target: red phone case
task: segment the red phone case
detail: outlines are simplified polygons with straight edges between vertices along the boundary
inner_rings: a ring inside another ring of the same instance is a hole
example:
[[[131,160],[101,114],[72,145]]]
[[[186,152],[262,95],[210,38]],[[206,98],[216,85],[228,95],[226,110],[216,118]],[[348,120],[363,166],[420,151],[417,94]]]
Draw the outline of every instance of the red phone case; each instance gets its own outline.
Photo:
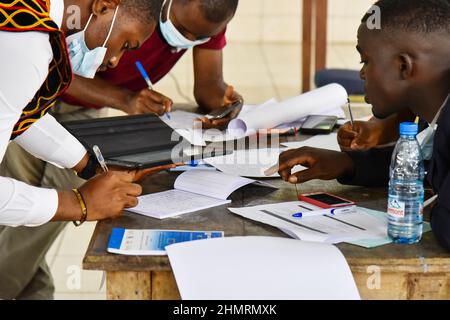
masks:
[[[299,195],[299,200],[302,201],[306,202],[313,205],[326,209],[332,208],[336,208],[349,206],[356,205],[356,203],[352,201],[332,194],[324,192],[318,192],[314,193]],[[313,195],[317,195],[318,194],[325,194],[335,198],[337,198],[342,200],[347,203],[345,203],[333,205],[330,205],[308,197],[309,196]]]

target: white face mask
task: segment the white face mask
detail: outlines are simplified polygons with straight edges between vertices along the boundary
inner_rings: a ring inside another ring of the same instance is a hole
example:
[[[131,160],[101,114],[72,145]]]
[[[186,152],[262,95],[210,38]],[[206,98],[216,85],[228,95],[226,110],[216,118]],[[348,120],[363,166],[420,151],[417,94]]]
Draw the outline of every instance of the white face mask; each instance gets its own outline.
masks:
[[[442,111],[446,105],[450,96],[448,96],[443,105],[439,110],[429,127],[425,130],[418,134],[417,139],[421,147],[422,154],[424,160],[431,160],[433,152],[434,140],[435,135],[437,128],[437,122],[439,118]]]
[[[160,17],[160,29],[163,36],[169,45],[175,48],[179,51],[185,49],[189,49],[195,46],[203,44],[209,41],[212,38],[207,38],[199,40],[193,41],[186,38],[179,32],[173,24],[170,19],[170,12],[172,4],[172,0],[170,0],[167,12],[167,17],[165,22],[162,21],[162,10]],[[167,0],[165,0],[162,7],[164,8],[165,4],[166,4]]]
[[[105,41],[101,47],[97,47],[91,50],[87,46],[85,40],[85,32],[94,14],[91,14],[85,27],[82,31],[76,33],[66,38],[66,42],[68,47],[73,72],[78,75],[83,77],[92,79],[103,62],[107,51],[106,44],[111,34],[114,25],[118,10],[118,6],[117,5],[108,34]]]
[[[430,160],[432,156],[433,152],[434,138],[436,130],[436,125],[434,129],[431,125],[430,127],[423,131],[417,135],[417,139],[420,145],[422,154],[424,160]]]

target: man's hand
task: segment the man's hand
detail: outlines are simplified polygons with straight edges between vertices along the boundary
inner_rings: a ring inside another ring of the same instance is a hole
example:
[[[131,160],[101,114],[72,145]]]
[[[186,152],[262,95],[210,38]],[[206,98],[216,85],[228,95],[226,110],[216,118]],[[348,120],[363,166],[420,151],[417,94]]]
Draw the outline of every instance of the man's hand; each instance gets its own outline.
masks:
[[[353,174],[354,166],[352,159],[345,153],[308,147],[304,147],[299,149],[291,150],[282,153],[279,158],[279,164],[267,170],[265,174],[269,176],[278,171],[282,178],[284,180],[294,184],[306,182],[313,179],[330,180]],[[298,165],[304,166],[308,169],[292,174],[291,170]]]
[[[135,178],[135,172],[126,172],[108,171],[110,172],[98,175],[86,182],[79,190],[83,197],[87,208],[87,221],[94,221],[117,217],[121,215],[124,209],[136,206],[138,203],[137,197],[142,194],[142,187],[132,182]],[[71,191],[58,191],[58,209],[52,221],[76,221],[82,219],[81,206],[75,194]]]
[[[87,220],[93,221],[116,217],[120,215],[125,208],[135,207],[138,203],[137,197],[142,194],[142,188],[140,185],[133,183],[135,176],[135,172],[124,172],[110,171],[96,176],[85,183],[79,190],[83,196],[87,207],[88,213]]]
[[[242,109],[238,108],[233,111],[227,116],[221,119],[213,120],[208,119],[205,117],[201,118],[202,126],[203,129],[211,129],[213,128],[222,130],[226,128],[229,122],[238,116],[241,110]],[[239,100],[243,101],[243,97],[239,93],[234,90],[233,86],[228,86],[225,92],[222,103],[222,107],[226,107]]]
[[[146,114],[151,113],[161,116],[166,113],[171,111],[173,105],[173,101],[167,97],[155,91],[146,88],[136,93],[132,93],[127,100],[127,104],[122,108],[123,111],[130,115]]]
[[[167,170],[168,170],[184,164],[171,164],[167,165],[161,166],[156,167],[138,170],[132,171],[134,174],[133,182],[138,182],[142,180],[148,176],[151,175]]]
[[[108,166],[109,171],[125,172],[134,175],[132,181],[133,182],[139,182],[148,176],[151,175],[167,170],[168,170],[184,164],[177,164],[171,164],[155,167],[144,169],[136,170],[132,170],[125,168],[117,166]],[[97,169],[97,174],[101,174],[103,171],[99,166]]]
[[[79,190],[85,200],[88,212],[87,220],[92,221],[114,218],[120,216],[125,208],[130,208],[136,206],[138,202],[137,198],[142,192],[141,186],[135,183],[147,176],[176,166],[179,164],[171,164],[147,169],[130,171],[111,166],[109,172],[99,174],[85,183]],[[81,219],[81,207],[79,202],[75,195],[72,191],[58,191],[58,209],[52,221],[75,221]]]
[[[407,115],[398,114],[383,120],[373,118],[369,121],[364,122],[355,120],[353,129],[351,123],[347,123],[338,131],[338,142],[342,151],[357,150],[366,150],[378,146],[394,142],[399,138],[398,129],[399,124],[405,119],[407,122],[410,116],[409,111]]]

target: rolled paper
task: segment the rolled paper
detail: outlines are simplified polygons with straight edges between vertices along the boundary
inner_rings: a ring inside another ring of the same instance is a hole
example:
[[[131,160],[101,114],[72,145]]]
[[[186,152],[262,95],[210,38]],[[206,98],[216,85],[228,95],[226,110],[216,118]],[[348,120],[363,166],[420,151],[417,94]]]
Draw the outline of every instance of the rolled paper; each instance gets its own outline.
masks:
[[[231,132],[244,134],[252,130],[271,129],[286,123],[290,123],[303,118],[309,115],[322,115],[327,114],[344,106],[348,100],[348,95],[344,87],[338,84],[334,83],[314,90],[284,101],[279,103],[275,102],[267,103],[258,107],[253,110],[246,113],[230,122],[228,129]]]

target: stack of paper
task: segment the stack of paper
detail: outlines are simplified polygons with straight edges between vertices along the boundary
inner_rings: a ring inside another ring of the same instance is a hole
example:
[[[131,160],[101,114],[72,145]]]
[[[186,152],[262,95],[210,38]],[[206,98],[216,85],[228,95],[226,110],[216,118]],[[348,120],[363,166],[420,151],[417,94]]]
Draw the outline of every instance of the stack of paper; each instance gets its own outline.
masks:
[[[243,217],[270,225],[278,228],[295,239],[318,242],[329,243],[335,243],[345,242],[367,248],[371,248],[393,242],[388,238],[387,231],[387,213],[359,207],[358,206],[356,212],[322,216],[317,216],[313,211],[322,209],[305,202],[297,201],[290,202],[272,204],[241,208],[227,208],[232,212]],[[427,232],[431,230],[429,223],[424,223],[423,231]],[[297,218],[292,215],[298,212],[303,212],[303,218]]]
[[[387,235],[387,221],[379,219],[370,214],[364,208],[357,208],[356,213],[351,213],[321,216],[314,215],[313,211],[322,209],[305,202],[296,201],[290,202],[273,204],[242,208],[229,208],[230,211],[246,218],[274,226],[293,237],[297,239],[329,243],[336,243],[360,240],[361,239],[386,239]],[[302,218],[293,217],[294,214],[300,212],[304,213]],[[307,211],[311,211],[311,215],[309,218]]]
[[[349,267],[342,253],[335,247],[331,245],[305,242],[290,239],[257,237],[237,237],[233,238],[210,239],[172,245],[166,248],[182,299],[193,300],[262,300],[341,299],[354,300],[361,299]]]
[[[345,116],[341,107],[347,103],[347,93],[345,89],[338,84],[331,84],[281,102],[277,102],[274,98],[257,106],[245,105],[237,118],[230,122],[227,131],[214,130],[204,130],[200,127],[196,129],[198,123],[197,119],[203,117],[203,115],[181,111],[175,111],[171,113],[171,118],[161,117],[161,120],[171,127],[181,136],[192,144],[200,146],[205,146],[207,142],[221,142],[239,139],[256,134],[258,131],[268,129],[282,129],[290,126],[288,124],[299,121],[309,115],[334,115],[340,117]]]
[[[255,130],[276,128],[282,124],[293,122],[309,115],[333,114],[333,112],[339,117],[345,115],[341,108],[348,102],[348,96],[345,88],[338,84],[334,83],[303,94],[279,103],[271,103],[254,109],[240,116],[236,119],[230,122],[228,129],[235,132],[241,132],[241,134],[245,134],[249,131]]]

